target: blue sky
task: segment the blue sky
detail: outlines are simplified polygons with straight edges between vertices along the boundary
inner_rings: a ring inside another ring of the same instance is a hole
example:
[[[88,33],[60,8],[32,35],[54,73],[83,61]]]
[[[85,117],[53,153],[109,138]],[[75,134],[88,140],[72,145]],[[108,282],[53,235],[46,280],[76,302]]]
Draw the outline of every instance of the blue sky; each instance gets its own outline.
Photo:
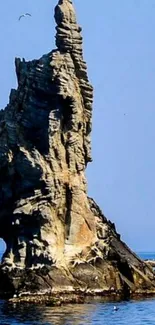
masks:
[[[122,237],[132,249],[139,251],[146,250],[151,251],[155,250],[154,234],[155,230],[155,152],[154,148],[155,132],[155,44],[155,0],[149,0],[96,0],[74,0],[78,19],[78,23],[83,27],[84,47],[84,57],[87,63],[90,80],[94,87],[94,99],[92,145],[93,162],[89,166],[87,171],[89,195],[95,199],[102,209],[105,215],[112,221],[116,223],[117,230],[121,233]],[[14,67],[14,57],[23,57],[27,60],[37,58],[54,48],[55,23],[53,16],[53,10],[57,0],[6,0],[1,2],[0,7],[1,16],[0,23],[0,42],[1,46],[0,57],[0,108],[4,108],[8,101],[10,89],[16,87],[16,79]],[[30,12],[32,17],[18,21],[18,16],[25,12]]]

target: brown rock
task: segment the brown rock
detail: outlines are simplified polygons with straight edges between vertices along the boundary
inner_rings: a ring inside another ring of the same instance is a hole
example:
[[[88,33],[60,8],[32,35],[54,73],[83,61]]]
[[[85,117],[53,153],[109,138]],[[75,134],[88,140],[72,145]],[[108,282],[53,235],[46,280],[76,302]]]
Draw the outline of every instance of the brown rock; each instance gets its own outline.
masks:
[[[83,59],[81,28],[77,25],[75,13],[71,0],[60,0],[55,9],[56,31],[56,41],[57,49],[43,56],[38,60],[27,62],[19,59],[15,60],[18,83],[18,90],[11,90],[9,105],[0,114],[0,237],[4,239],[7,248],[2,260],[0,271],[0,296],[11,295],[15,293],[19,296],[37,294],[55,296],[63,293],[88,294],[122,293],[129,295],[133,292],[155,292],[154,272],[122,243],[114,225],[104,217],[100,209],[93,200],[87,197],[87,185],[85,175],[86,164],[91,160],[91,145],[90,141],[93,95],[93,89],[88,80],[86,64]]]

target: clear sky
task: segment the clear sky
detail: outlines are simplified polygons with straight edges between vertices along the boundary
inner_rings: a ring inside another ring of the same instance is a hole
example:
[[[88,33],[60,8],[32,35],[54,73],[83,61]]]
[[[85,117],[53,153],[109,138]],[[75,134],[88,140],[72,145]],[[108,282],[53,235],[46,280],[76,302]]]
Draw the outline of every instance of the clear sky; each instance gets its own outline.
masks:
[[[94,100],[92,146],[93,161],[88,168],[87,172],[89,193],[98,203],[107,217],[116,224],[117,230],[121,233],[122,237],[131,248],[137,251],[155,251],[155,151],[154,147],[155,133],[155,0],[73,0],[77,11],[78,23],[83,27],[84,47],[84,57],[87,63],[90,80],[94,87]],[[53,10],[57,0],[6,0],[0,2],[0,10],[1,14],[0,27],[0,108],[4,108],[8,101],[10,89],[16,87],[16,80],[14,66],[14,57],[25,57],[27,60],[37,58],[54,48],[55,23],[53,16]],[[29,11],[33,16],[18,21],[18,15]]]

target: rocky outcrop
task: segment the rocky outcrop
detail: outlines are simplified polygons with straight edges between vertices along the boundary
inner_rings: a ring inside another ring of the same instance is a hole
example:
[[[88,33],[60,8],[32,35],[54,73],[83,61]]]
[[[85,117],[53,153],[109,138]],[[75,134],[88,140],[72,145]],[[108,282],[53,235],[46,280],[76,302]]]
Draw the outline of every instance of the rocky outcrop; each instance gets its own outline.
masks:
[[[11,91],[9,104],[0,114],[0,236],[5,242],[7,247],[3,257],[0,272],[0,295],[17,293],[21,295],[31,293],[49,294],[70,293],[79,293],[95,294],[112,293],[155,292],[155,284],[153,270],[132,253],[126,245],[122,243],[114,225],[105,218],[99,208],[93,200],[87,197],[87,185],[85,175],[86,166],[91,160],[91,146],[90,137],[92,120],[93,89],[88,80],[86,64],[83,59],[81,29],[77,24],[72,1],[68,0],[60,0],[55,9],[56,33],[56,43],[57,49],[43,56],[38,60],[27,62],[19,59],[15,60],[18,88]]]

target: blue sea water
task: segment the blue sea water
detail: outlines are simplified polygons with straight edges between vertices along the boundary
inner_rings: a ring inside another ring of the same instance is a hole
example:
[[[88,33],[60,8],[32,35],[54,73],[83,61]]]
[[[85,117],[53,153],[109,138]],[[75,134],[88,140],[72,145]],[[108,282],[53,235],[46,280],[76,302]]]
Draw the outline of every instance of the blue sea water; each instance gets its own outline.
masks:
[[[136,254],[142,259],[146,260],[147,259],[151,260],[155,260],[155,252],[141,252]]]
[[[47,307],[39,305],[21,304],[20,305],[16,304],[9,303],[6,301],[0,300],[0,325],[70,325],[142,325],[155,325],[155,298],[144,299],[142,300],[134,300],[118,302],[106,302],[99,300],[95,300],[88,304],[66,305],[59,307]],[[146,259],[155,259],[155,253],[147,253],[143,252],[138,254],[141,258]],[[118,307],[118,311],[114,311],[114,306]]]

